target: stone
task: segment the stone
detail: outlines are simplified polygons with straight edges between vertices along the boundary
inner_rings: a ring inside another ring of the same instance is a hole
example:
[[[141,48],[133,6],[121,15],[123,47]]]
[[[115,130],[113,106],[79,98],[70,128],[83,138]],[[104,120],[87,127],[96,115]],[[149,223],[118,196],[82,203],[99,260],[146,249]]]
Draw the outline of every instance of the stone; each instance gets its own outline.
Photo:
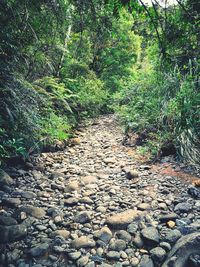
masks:
[[[133,170],[128,168],[124,168],[124,169],[126,176],[127,179],[133,179],[138,177],[139,176],[139,172],[137,170]]]
[[[69,182],[65,188],[64,191],[67,192],[78,191],[79,189],[79,182],[75,180],[70,182]]]
[[[159,244],[161,248],[162,247],[164,249],[166,250],[164,251],[170,251],[171,249],[171,245],[169,243],[165,242],[162,242]]]
[[[66,239],[70,236],[70,232],[64,229],[60,229],[62,230],[56,230],[54,233],[55,237],[56,235],[61,236]]]
[[[3,185],[10,186],[14,183],[14,181],[6,172],[1,169],[0,170],[0,186],[5,186]]]
[[[176,224],[174,221],[169,221],[168,220],[167,225],[169,228],[174,228]]]
[[[169,214],[161,215],[159,218],[159,220],[163,223],[165,223],[171,220],[173,221],[179,218],[178,214],[174,213],[167,213]]]
[[[188,188],[188,194],[189,194],[196,199],[200,199],[200,190],[195,187],[196,186],[190,185]]]
[[[91,212],[85,211],[81,211],[83,212],[79,212],[75,217],[74,220],[76,223],[80,223],[82,224],[90,222],[91,218]]]
[[[27,227],[25,225],[21,224],[19,225],[9,225],[11,226],[0,225],[0,243],[3,244],[4,244],[17,241],[22,239],[26,237],[27,233]]]
[[[140,233],[136,233],[135,237],[133,239],[133,244],[138,248],[142,248],[144,245],[144,243],[141,237]]]
[[[141,218],[142,213],[138,211],[130,209],[117,214],[111,216],[107,218],[106,223],[112,228],[117,229],[121,229],[125,228],[131,223],[134,221],[136,221],[140,218]]]
[[[9,226],[12,225],[16,225],[17,223],[17,222],[14,218],[10,217],[12,216],[0,215],[0,225],[5,225]]]
[[[105,226],[106,227],[101,228],[101,229],[95,232],[94,231],[94,236],[99,239],[103,241],[104,243],[108,243],[112,237],[112,233],[109,228]]]
[[[142,237],[145,243],[150,246],[153,246],[159,243],[159,235],[158,230],[154,227],[146,227],[148,228],[144,228],[141,232]]]
[[[28,206],[21,207],[18,211],[20,212],[24,212],[30,216],[34,217],[38,219],[42,219],[46,214],[46,211],[45,213],[44,209],[41,208],[28,205]]]
[[[130,259],[130,261],[131,267],[137,267],[139,263],[139,259],[136,257],[134,257]]]
[[[82,183],[86,185],[91,184],[96,184],[98,182],[98,178],[95,176],[83,176],[85,177],[81,177],[80,180]]]
[[[136,234],[138,229],[138,223],[132,223],[128,225],[127,230],[130,234]]]
[[[71,198],[64,199],[64,205],[69,206],[73,206],[77,204],[78,203],[78,199],[74,197],[69,197]]]
[[[151,257],[156,263],[161,262],[163,261],[166,255],[166,251],[162,248],[160,247],[156,247],[150,250]]]
[[[77,266],[81,266],[80,267],[86,266],[89,261],[89,257],[87,256],[84,256],[80,257],[77,261]]]
[[[177,212],[183,213],[187,213],[192,209],[192,205],[186,202],[181,202],[183,203],[179,203],[175,206],[174,211]]]
[[[170,266],[178,267],[187,266],[189,267],[190,266],[192,267],[192,265],[189,265],[190,260],[190,256],[193,254],[199,254],[200,242],[200,232],[196,232],[191,234],[183,236],[177,241],[168,255],[166,260],[163,264],[162,267],[167,267],[171,264],[174,264]]]
[[[2,199],[2,204],[8,207],[14,208],[18,207],[21,203],[21,200],[18,198],[4,198],[6,199]]]
[[[144,254],[141,258],[140,262],[138,266],[139,267],[154,267],[153,261],[152,260],[148,255]]]
[[[89,238],[86,236],[82,236],[80,237],[79,237],[75,239],[71,242],[72,247],[79,249],[80,248],[91,248],[95,247],[96,244],[94,240]]]
[[[68,257],[72,260],[74,260],[74,261],[80,258],[81,256],[81,252],[79,251],[75,251],[77,252],[72,252],[68,253]]]
[[[150,209],[150,205],[147,203],[142,203],[137,206],[138,210],[141,210],[142,211]]]
[[[118,239],[116,240],[115,240],[111,242],[110,241],[109,249],[115,251],[122,251],[126,249],[126,242],[124,240]]]
[[[49,244],[47,243],[43,243],[38,245],[37,245],[29,250],[29,254],[33,257],[37,257],[42,256],[47,252],[49,248]]]
[[[131,235],[126,231],[124,230],[120,230],[116,232],[116,237],[123,240],[128,243],[132,240],[132,239]]]
[[[91,204],[93,203],[93,200],[91,198],[87,197],[84,197],[79,200],[80,203]]]
[[[197,267],[200,266],[200,254],[191,254],[188,261],[189,266],[191,266],[196,267],[197,265]]]
[[[119,260],[120,258],[120,253],[116,251],[109,251],[106,256],[109,260]]]
[[[164,240],[170,243],[171,244],[176,242],[182,235],[180,231],[176,229],[172,230],[169,230],[165,237],[164,236]]]
[[[21,193],[21,197],[28,199],[31,199],[36,198],[37,195],[33,192],[29,191],[25,191]]]

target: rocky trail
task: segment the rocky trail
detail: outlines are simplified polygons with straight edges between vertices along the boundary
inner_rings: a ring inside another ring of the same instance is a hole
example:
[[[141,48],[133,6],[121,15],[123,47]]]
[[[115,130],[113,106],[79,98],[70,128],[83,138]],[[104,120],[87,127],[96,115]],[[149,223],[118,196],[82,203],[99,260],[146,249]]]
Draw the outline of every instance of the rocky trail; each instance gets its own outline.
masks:
[[[162,173],[152,166],[145,165],[130,153],[130,149],[122,145],[123,133],[114,116],[105,116],[91,121],[86,126],[78,128],[77,137],[73,140],[73,145],[60,152],[39,154],[33,157],[28,169],[10,168],[8,175],[1,170],[0,177],[1,188],[0,195],[0,267],[39,267],[46,266],[59,267],[63,266],[110,267],[132,266],[147,267],[159,266],[166,267],[187,267],[200,266],[200,202],[199,195],[189,194],[198,189],[190,187],[188,194],[188,181],[175,176]]]

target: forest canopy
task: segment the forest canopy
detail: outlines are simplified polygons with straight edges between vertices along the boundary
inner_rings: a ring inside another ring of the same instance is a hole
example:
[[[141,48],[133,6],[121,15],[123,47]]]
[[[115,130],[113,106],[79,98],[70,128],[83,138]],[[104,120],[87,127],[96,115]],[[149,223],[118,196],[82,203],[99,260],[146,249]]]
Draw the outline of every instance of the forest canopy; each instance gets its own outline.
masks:
[[[122,0],[29,0],[1,0],[0,5],[0,155],[1,164],[10,158],[21,157],[26,158],[32,153],[44,150],[56,144],[58,146],[72,136],[72,130],[81,120],[107,113],[117,113],[127,133],[132,132],[144,136],[140,153],[150,152],[153,158],[158,156],[164,148],[173,147],[180,158],[195,166],[199,165],[200,154],[199,149],[200,141],[200,109],[199,72],[200,2],[193,0],[179,0],[169,5],[167,1],[152,1],[150,5],[141,0],[136,1]]]

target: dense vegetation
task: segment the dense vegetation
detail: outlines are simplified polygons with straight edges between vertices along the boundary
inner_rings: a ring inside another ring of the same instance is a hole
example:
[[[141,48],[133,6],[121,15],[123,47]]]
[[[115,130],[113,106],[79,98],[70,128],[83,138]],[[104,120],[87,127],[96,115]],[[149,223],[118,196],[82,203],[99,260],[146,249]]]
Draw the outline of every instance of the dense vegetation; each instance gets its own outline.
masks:
[[[179,0],[176,5],[168,5],[162,6],[156,1],[149,6],[140,1],[88,0],[87,1],[47,0],[30,1],[4,0],[0,2],[0,62],[0,161],[20,155],[26,157],[31,153],[70,137],[72,128],[82,119],[104,113],[114,112],[118,113],[128,133],[131,131],[144,136],[142,152],[150,151],[153,156],[158,155],[163,147],[173,144],[182,158],[194,164],[199,163],[200,113],[199,68],[199,34],[200,4],[194,0]]]

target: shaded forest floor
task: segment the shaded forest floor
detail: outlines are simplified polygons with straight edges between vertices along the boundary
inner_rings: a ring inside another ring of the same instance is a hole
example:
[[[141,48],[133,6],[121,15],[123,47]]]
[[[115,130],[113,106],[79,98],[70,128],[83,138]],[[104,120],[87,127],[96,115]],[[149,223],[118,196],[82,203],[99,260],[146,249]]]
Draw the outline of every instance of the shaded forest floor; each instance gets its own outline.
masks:
[[[167,266],[164,262],[174,257],[174,261],[182,261],[184,265],[176,266],[192,266],[195,261],[194,257],[197,253],[200,246],[199,240],[200,218],[200,201],[188,193],[188,187],[196,177],[182,171],[180,166],[176,163],[165,160],[158,164],[147,165],[145,157],[139,156],[134,148],[123,146],[122,141],[124,136],[115,116],[104,116],[89,122],[76,130],[77,138],[73,139],[72,145],[63,151],[52,153],[43,153],[32,157],[32,162],[29,169],[10,168],[10,174],[15,183],[0,193],[2,201],[0,213],[0,221],[1,239],[8,244],[1,245],[1,253],[0,266],[18,267],[67,266],[102,266],[106,267],[135,266],[145,267],[158,266]],[[177,248],[172,249],[175,243],[183,244],[187,247],[188,240],[195,243],[196,250],[188,247],[186,255],[182,252],[182,245]],[[14,236],[21,240],[8,245]],[[24,231],[28,232],[27,236]]]

